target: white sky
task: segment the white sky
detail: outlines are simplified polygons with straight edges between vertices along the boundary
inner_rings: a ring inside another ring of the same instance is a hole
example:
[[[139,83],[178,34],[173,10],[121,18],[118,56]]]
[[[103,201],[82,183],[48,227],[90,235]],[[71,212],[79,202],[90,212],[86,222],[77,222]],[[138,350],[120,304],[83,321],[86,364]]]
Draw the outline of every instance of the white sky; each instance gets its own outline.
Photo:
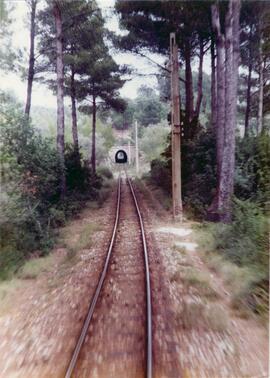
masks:
[[[27,13],[28,9],[25,0],[7,0],[14,4],[14,11],[12,15],[13,19],[12,27],[13,33],[13,46],[16,48],[25,48],[27,52],[29,48],[29,31],[26,25],[27,21]],[[147,60],[143,58],[126,53],[119,53],[112,55],[118,64],[129,64],[140,73],[147,74],[155,73],[158,71],[156,67]],[[1,89],[13,91],[20,100],[24,103],[26,96],[26,81],[22,81],[18,74],[12,73],[5,73],[0,70],[1,79],[0,84]],[[33,86],[32,101],[32,105],[48,107],[56,107],[56,98],[46,86],[38,83],[34,82]],[[150,75],[140,77],[134,74],[132,80],[127,81],[121,91],[121,95],[125,97],[135,98],[137,90],[141,84],[145,84],[151,86],[156,86],[157,82],[155,77]],[[111,30],[116,32],[119,31],[117,16],[111,13],[115,0],[97,0],[98,3],[102,10],[103,14],[106,18],[106,26]],[[151,58],[162,64],[165,58],[156,54],[151,54]],[[65,97],[65,103],[69,105],[69,99]]]

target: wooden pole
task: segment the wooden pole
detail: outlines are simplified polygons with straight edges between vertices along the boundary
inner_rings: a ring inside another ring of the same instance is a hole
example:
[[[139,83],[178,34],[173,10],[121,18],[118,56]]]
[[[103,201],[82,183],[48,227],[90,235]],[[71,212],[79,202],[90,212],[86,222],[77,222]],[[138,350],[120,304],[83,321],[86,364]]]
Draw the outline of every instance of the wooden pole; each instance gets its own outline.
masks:
[[[183,214],[182,203],[181,180],[181,137],[180,114],[180,103],[179,80],[178,46],[177,46],[175,37],[175,33],[170,33],[170,54],[171,76],[171,101],[172,139],[172,188],[173,210],[173,216],[175,220],[182,222]]]
[[[130,166],[131,162],[131,149],[130,140],[128,140],[128,163]]]
[[[135,157],[136,169],[136,173],[137,177],[139,173],[139,158],[138,141],[138,127],[137,120],[135,120]]]

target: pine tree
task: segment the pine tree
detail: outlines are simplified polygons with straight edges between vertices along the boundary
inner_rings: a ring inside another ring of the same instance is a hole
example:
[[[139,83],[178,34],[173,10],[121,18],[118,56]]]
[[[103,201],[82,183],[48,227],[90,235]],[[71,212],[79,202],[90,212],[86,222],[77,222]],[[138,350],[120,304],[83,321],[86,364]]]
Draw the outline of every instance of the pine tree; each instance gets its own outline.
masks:
[[[210,218],[226,222],[231,221],[231,207],[234,183],[235,157],[235,141],[236,119],[239,57],[239,39],[240,29],[239,25],[240,9],[240,0],[230,0],[225,17],[224,35],[221,30],[220,11],[218,3],[212,5],[212,17],[213,27],[217,35],[217,79],[218,83],[217,122],[216,132],[217,146],[217,176],[218,182],[216,195],[209,210]]]
[[[145,49],[155,52],[161,53],[168,56],[169,48],[169,38],[170,32],[175,32],[180,52],[180,62],[184,61],[185,67],[184,73],[185,77],[180,79],[184,84],[185,92],[185,110],[183,116],[185,122],[191,127],[198,122],[198,118],[200,113],[203,94],[202,90],[203,70],[203,64],[204,56],[207,50],[211,35],[211,27],[210,4],[194,1],[168,1],[164,2],[156,1],[147,2],[129,1],[118,0],[116,3],[116,10],[120,16],[120,25],[130,33],[120,38],[117,42],[118,46],[124,50],[128,50],[143,56]],[[195,98],[193,81],[192,62],[197,54],[199,58],[197,89],[197,98]]]
[[[29,118],[31,105],[32,89],[35,71],[35,47],[36,25],[36,16],[37,0],[27,0],[27,3],[30,9],[30,44],[29,59],[28,68],[27,89],[27,95],[25,109],[25,114],[27,118]]]
[[[66,188],[65,165],[64,153],[65,143],[65,130],[64,107],[64,75],[63,54],[62,31],[62,21],[61,8],[57,0],[54,0],[52,9],[54,16],[55,21],[56,37],[56,63],[57,85],[57,148],[61,165],[61,194],[63,198],[66,193]]]
[[[62,40],[64,71],[64,94],[71,96],[72,112],[72,131],[74,147],[75,151],[78,155],[79,149],[77,122],[77,101],[83,102],[87,97],[87,101],[91,103],[90,107],[82,102],[81,109],[91,113],[93,122],[91,162],[94,173],[96,169],[95,149],[96,123],[96,115],[101,99],[103,105],[123,108],[124,104],[117,91],[124,83],[120,78],[120,73],[124,73],[120,68],[112,59],[105,44],[105,34],[104,21],[100,10],[95,1],[81,0],[74,1],[70,0],[65,1],[58,1],[61,6],[62,30]],[[42,42],[38,49],[43,53],[44,58],[43,65],[47,71],[54,69],[57,57],[54,50],[50,48],[53,43],[54,25],[48,11],[44,9],[39,16],[42,27]],[[51,88],[55,90],[55,84],[53,80],[45,80]]]
[[[107,48],[103,42],[94,52],[96,59],[95,63],[91,58],[85,62],[85,65],[81,67],[82,71],[86,76],[85,80],[84,77],[80,83],[79,95],[82,101],[81,110],[92,115],[92,130],[91,153],[91,159],[90,157],[92,171],[96,173],[96,117],[98,108],[103,109],[109,107],[122,112],[125,108],[125,101],[120,98],[119,90],[123,85],[125,81],[121,79],[121,75],[125,72],[125,68],[121,69],[115,62],[109,54]]]

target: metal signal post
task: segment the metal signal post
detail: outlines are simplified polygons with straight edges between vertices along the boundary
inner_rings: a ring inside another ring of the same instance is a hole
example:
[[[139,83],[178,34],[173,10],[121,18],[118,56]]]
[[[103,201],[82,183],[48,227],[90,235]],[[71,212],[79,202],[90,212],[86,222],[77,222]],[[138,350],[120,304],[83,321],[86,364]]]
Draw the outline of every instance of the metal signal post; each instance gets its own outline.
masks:
[[[181,177],[181,137],[180,114],[180,103],[179,80],[179,72],[178,51],[178,47],[176,43],[175,33],[170,33],[170,54],[171,88],[171,128],[172,126],[171,134],[172,142],[171,140],[172,150],[172,189],[173,209],[173,213],[174,219],[182,222],[183,215],[182,202]]]

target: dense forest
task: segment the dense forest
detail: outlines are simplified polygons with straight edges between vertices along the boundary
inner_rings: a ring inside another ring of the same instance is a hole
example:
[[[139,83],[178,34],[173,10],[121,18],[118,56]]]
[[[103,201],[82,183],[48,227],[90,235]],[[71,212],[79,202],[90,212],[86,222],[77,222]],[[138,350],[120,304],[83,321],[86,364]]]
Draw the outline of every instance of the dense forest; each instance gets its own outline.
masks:
[[[171,197],[171,147],[167,116],[170,111],[169,35],[175,32],[179,49],[179,72],[182,138],[182,182],[184,209],[187,217],[198,220],[213,238],[213,248],[225,258],[242,267],[250,269],[253,273],[240,297],[259,311],[259,304],[265,307],[265,301],[260,302],[261,294],[268,290],[268,222],[270,182],[270,8],[267,1],[242,2],[238,0],[223,1],[116,1],[114,12],[119,21],[119,34],[108,30],[98,2],[91,0],[55,0],[49,1],[27,0],[30,47],[26,55],[14,49],[11,43],[12,4],[8,1],[1,1],[1,39],[0,59],[2,70],[16,72],[27,82],[26,97],[23,104],[11,93],[1,90],[0,122],[1,126],[1,233],[0,278],[10,278],[31,254],[43,255],[48,253],[53,245],[58,228],[82,208],[86,200],[102,201],[112,174],[106,165],[108,152],[113,145],[118,145],[112,130],[131,130],[136,118],[139,124],[139,133],[142,157],[150,166],[150,172],[144,172],[143,179],[160,187],[167,198]],[[158,67],[156,88],[141,85],[135,99],[121,97],[120,90],[132,76],[132,67],[117,64],[110,50],[130,53],[150,60],[152,65]],[[57,114],[46,108],[46,98],[42,110],[32,106],[32,89],[36,82],[46,85],[56,96]],[[150,57],[156,52],[164,57],[164,66]],[[64,99],[69,99],[71,107],[64,106]],[[209,75],[204,70],[205,64],[209,66]]]

